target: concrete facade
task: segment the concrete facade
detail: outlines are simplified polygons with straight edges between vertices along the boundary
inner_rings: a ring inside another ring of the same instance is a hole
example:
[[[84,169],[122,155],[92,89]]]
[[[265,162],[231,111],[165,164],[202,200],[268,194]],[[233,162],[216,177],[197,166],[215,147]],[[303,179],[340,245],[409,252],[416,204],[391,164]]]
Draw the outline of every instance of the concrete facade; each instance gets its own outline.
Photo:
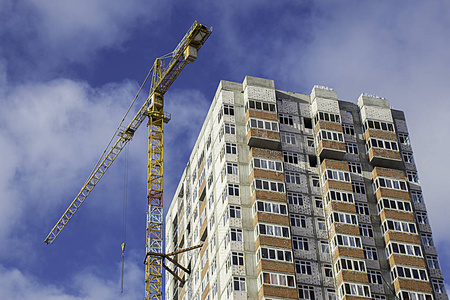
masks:
[[[274,80],[246,77],[243,83],[221,81],[166,217],[166,253],[201,244],[201,248],[177,255],[176,260],[191,271],[189,275],[180,269],[175,269],[182,282],[166,272],[165,299],[201,300],[229,299],[448,299],[434,245],[403,112],[391,109],[387,100],[371,95],[361,95],[356,103],[338,100],[336,92],[327,87],[315,86],[309,95],[275,90]]]

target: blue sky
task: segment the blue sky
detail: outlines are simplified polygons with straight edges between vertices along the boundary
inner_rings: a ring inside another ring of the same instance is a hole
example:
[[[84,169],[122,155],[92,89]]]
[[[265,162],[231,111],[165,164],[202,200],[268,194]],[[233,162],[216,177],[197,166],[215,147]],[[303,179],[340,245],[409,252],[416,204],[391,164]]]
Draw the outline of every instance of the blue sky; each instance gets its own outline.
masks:
[[[144,285],[145,202],[147,129],[142,125],[129,147],[129,171],[127,242],[125,273],[125,294],[120,294],[120,274],[122,213],[125,155],[118,159],[52,246],[43,244],[44,238],[77,193],[103,150],[155,59],[173,50],[194,19],[213,27],[215,31],[200,52],[197,62],[187,66],[166,95],[166,110],[172,113],[173,119],[166,128],[165,153],[165,202],[170,201],[218,84],[221,79],[240,82],[248,75],[274,79],[277,89],[309,94],[314,84],[330,86],[337,91],[339,99],[356,102],[359,95],[364,92],[386,97],[394,107],[405,111],[417,164],[441,265],[446,279],[450,277],[450,233],[448,229],[447,160],[448,138],[448,90],[450,75],[450,4],[445,1],[206,1],[108,1],[104,0],[50,1],[0,0],[2,24],[0,28],[0,137],[2,170],[0,179],[0,299],[134,299],[143,297]]]

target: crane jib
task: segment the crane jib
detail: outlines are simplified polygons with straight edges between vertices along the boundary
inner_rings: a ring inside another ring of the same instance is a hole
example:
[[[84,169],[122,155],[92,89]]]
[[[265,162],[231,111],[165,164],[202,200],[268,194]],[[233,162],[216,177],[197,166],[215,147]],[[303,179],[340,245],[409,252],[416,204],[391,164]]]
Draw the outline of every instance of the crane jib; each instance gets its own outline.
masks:
[[[77,195],[45,239],[44,243],[51,244],[61,232],[95,187],[125,146],[130,142],[136,131],[148,116],[149,122],[149,143],[152,153],[149,153],[149,181],[148,190],[147,249],[146,264],[145,287],[145,299],[162,299],[162,273],[163,267],[176,276],[163,262],[164,257],[173,262],[171,258],[164,255],[153,255],[157,253],[162,254],[163,236],[163,221],[162,184],[163,174],[162,170],[163,140],[163,123],[170,121],[170,116],[163,111],[163,101],[164,95],[186,65],[196,60],[198,52],[212,32],[212,28],[194,22],[173,52],[168,55],[156,59],[153,66],[135,98],[135,101],[147,79],[151,75],[151,80],[149,96],[126,128],[119,126],[110,142],[114,140],[116,133],[118,137],[112,147],[108,145],[93,170]]]

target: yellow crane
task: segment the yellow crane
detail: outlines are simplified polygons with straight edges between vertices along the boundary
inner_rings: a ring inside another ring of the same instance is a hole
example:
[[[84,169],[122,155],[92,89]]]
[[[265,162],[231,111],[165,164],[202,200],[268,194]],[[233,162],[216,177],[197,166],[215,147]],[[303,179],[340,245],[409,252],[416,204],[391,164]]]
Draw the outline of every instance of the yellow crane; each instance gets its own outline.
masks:
[[[45,239],[44,243],[51,244],[64,228],[117,157],[122,150],[132,138],[135,132],[147,117],[149,130],[148,143],[147,213],[146,244],[146,255],[144,261],[146,266],[145,275],[145,299],[162,299],[162,272],[164,267],[179,280],[181,280],[176,273],[164,265],[164,259],[166,258],[179,268],[189,273],[187,269],[177,263],[171,256],[200,247],[200,245],[167,254],[163,254],[163,124],[170,120],[170,115],[164,112],[164,95],[186,65],[194,61],[197,57],[197,52],[201,48],[212,32],[212,28],[195,22],[177,46],[174,51],[162,57],[156,59],[147,77],[151,76],[151,82],[149,96],[127,127],[122,128],[120,124],[113,137],[80,191]],[[122,244],[122,254],[126,245]],[[115,139],[115,143],[111,143]]]

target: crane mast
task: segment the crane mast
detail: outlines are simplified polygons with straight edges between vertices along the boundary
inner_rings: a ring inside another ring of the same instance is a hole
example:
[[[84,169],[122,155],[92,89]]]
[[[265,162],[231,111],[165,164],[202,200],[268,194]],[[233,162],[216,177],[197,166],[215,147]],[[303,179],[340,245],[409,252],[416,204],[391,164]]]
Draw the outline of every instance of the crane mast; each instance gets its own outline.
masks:
[[[146,257],[144,262],[146,266],[145,277],[145,299],[162,299],[162,270],[165,266],[163,262],[164,258],[172,259],[163,253],[163,124],[170,120],[170,115],[164,112],[164,95],[186,65],[194,61],[197,57],[197,52],[212,33],[212,29],[195,22],[177,46],[174,51],[162,57],[156,59],[151,70],[152,78],[149,95],[147,99],[127,127],[123,129],[119,127],[116,131],[118,138],[112,146],[108,145],[99,161],[75,198],[45,239],[44,243],[51,244],[64,228],[114,161],[142,123],[148,116],[148,167],[147,190],[147,217],[146,240]]]

